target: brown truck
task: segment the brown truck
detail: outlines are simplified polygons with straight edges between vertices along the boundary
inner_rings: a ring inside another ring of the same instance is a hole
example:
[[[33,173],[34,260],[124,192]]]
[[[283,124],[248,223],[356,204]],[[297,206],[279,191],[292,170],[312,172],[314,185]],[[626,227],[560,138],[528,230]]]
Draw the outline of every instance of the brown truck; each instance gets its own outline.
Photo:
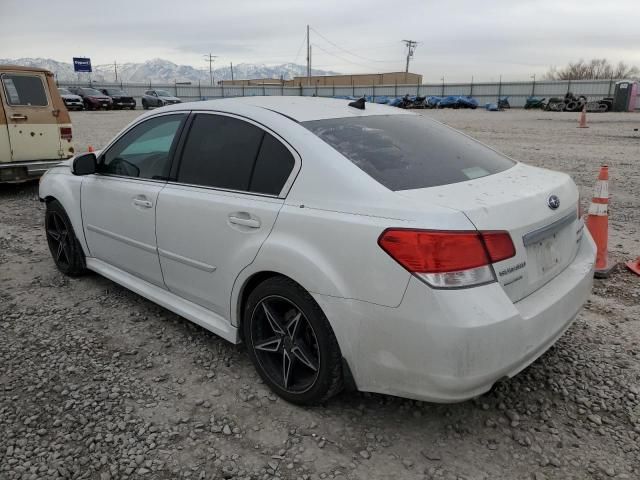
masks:
[[[74,147],[72,141],[72,125],[68,111],[56,87],[53,74],[45,69],[10,65],[0,65],[0,182],[20,182],[39,177],[50,167],[74,155]]]

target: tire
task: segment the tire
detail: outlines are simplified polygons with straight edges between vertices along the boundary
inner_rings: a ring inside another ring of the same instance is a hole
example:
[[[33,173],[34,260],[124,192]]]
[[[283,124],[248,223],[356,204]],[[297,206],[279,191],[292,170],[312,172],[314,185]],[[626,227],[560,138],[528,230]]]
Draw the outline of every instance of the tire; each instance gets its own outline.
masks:
[[[85,256],[75,234],[73,227],[66,212],[62,206],[56,199],[47,203],[45,215],[45,230],[48,246],[57,268],[66,275],[71,276],[78,276],[86,272]]]
[[[260,376],[275,393],[291,403],[302,405],[310,405],[324,402],[341,391],[343,387],[342,358],[337,340],[326,317],[314,299],[299,285],[290,279],[278,276],[267,279],[251,292],[243,307],[243,334],[249,356]]]

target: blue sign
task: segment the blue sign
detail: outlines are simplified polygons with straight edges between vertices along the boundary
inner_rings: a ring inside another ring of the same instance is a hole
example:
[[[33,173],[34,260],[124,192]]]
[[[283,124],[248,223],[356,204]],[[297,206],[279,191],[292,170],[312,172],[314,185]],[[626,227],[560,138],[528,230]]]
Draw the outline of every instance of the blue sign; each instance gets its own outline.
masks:
[[[90,58],[78,57],[73,57],[74,71],[77,72],[86,72],[90,73],[92,70]]]

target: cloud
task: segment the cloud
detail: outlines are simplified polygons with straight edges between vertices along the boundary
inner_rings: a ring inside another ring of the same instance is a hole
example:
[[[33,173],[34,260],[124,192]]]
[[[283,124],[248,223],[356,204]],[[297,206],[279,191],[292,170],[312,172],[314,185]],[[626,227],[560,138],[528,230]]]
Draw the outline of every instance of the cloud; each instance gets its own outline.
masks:
[[[411,70],[425,75],[426,80],[438,81],[443,75],[452,80],[466,80],[472,75],[479,79],[502,75],[520,78],[546,71],[550,65],[561,65],[580,58],[604,57],[640,65],[640,52],[636,47],[639,16],[636,1],[618,0],[614,8],[603,2],[532,0],[459,0],[441,1],[407,0],[399,5],[379,0],[325,0],[321,2],[303,2],[295,0],[213,2],[202,0],[179,2],[163,0],[124,1],[118,0],[97,4],[76,0],[61,2],[30,0],[26,8],[24,0],[1,0],[0,5],[0,57],[47,57],[68,62],[73,55],[88,55],[97,63],[139,61],[159,57],[201,68],[205,66],[202,54],[212,52],[221,64],[246,62],[261,63],[305,62],[305,50],[302,46],[307,22],[312,25],[313,63],[319,67],[345,72],[385,71],[403,69],[405,55],[401,39],[419,40]]]

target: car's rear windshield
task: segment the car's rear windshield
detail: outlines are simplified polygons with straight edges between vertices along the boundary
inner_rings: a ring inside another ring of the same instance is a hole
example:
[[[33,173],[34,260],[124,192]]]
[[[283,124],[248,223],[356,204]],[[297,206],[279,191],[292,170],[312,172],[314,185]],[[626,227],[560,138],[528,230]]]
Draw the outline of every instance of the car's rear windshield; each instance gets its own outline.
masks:
[[[303,122],[304,126],[330,145],[381,184],[393,191],[415,189],[438,186],[465,181],[501,172],[513,166],[515,162],[474,140],[440,123],[420,115],[402,114],[328,119]]]

